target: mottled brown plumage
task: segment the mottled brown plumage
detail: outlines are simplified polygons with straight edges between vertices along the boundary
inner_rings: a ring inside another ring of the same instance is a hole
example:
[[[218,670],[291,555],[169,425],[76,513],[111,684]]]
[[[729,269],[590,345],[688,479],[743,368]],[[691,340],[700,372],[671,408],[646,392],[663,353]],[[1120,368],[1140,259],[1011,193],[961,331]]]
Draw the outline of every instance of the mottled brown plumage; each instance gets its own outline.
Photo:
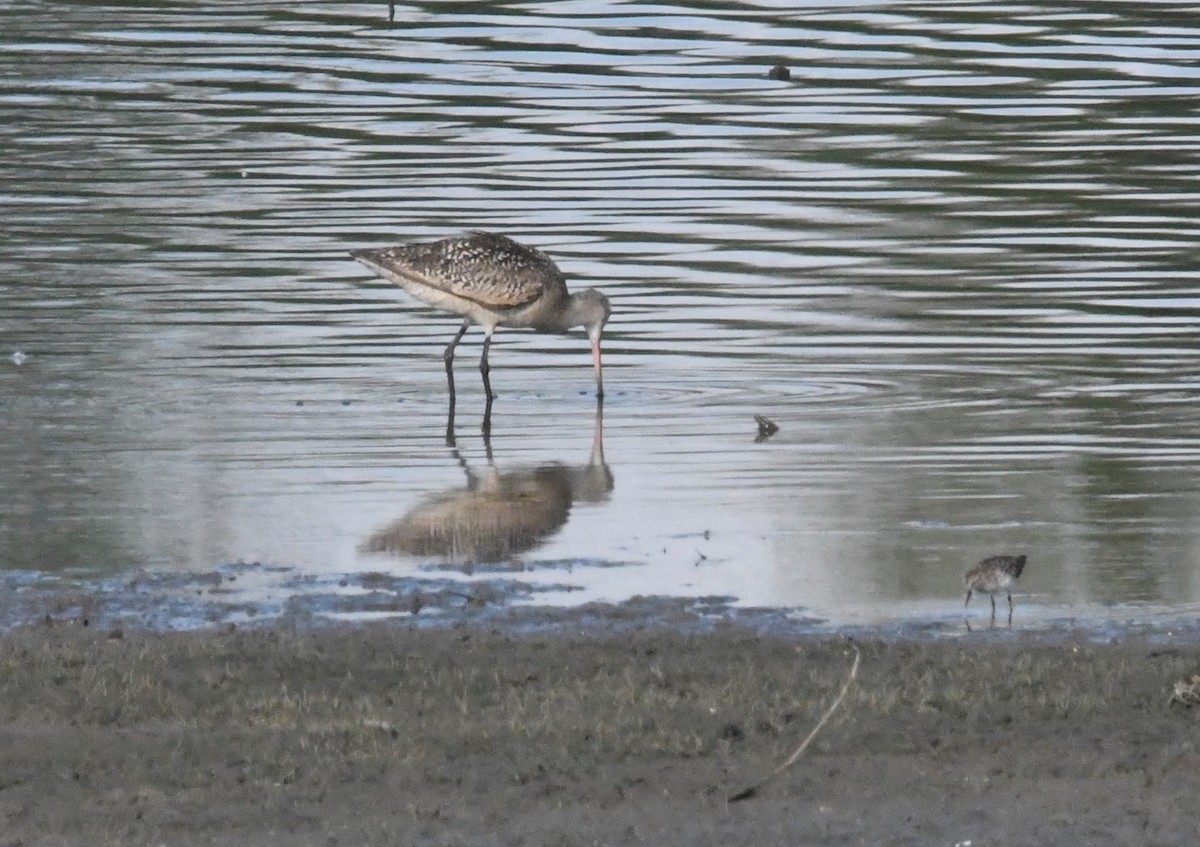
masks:
[[[1014,556],[1003,555],[990,557],[983,560],[966,574],[964,578],[967,591],[964,609],[968,605],[973,592],[986,593],[991,597],[992,616],[995,617],[995,594],[1001,590],[1005,591],[1008,597],[1010,623],[1012,615],[1012,597],[1010,587],[1020,576],[1026,564],[1027,558],[1025,554]]]
[[[527,305],[542,297],[548,287],[565,286],[563,276],[551,259],[539,250],[521,245],[505,237],[489,233],[475,232],[468,237],[448,239],[436,242],[395,246],[377,250],[354,251],[351,255],[370,266],[375,265],[404,277],[406,281],[449,291],[455,295],[497,308],[506,309]]]
[[[463,236],[432,242],[350,251],[353,257],[379,275],[396,283],[426,304],[464,316],[464,323],[444,354],[452,403],[455,396],[452,365],[455,348],[471,323],[479,324],[486,332],[480,367],[488,400],[494,396],[490,388],[488,355],[492,334],[497,326],[528,327],[538,331],[560,333],[581,325],[586,328],[592,347],[598,396],[603,396],[600,337],[612,309],[602,293],[590,288],[575,294],[569,294],[563,274],[546,254],[501,235],[476,231]]]

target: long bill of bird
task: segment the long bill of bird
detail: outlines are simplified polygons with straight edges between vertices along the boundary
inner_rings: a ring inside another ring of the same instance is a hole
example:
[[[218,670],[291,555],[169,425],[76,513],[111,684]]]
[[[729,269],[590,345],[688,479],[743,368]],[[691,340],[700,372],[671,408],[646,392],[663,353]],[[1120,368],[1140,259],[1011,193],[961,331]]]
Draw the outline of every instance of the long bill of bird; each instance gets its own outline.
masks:
[[[571,295],[567,308],[554,326],[546,328],[561,332],[565,332],[577,326],[583,326],[587,333],[591,346],[594,370],[596,375],[597,397],[603,397],[603,388],[601,346],[602,331],[612,314],[611,303],[605,295],[593,288],[588,288]]]

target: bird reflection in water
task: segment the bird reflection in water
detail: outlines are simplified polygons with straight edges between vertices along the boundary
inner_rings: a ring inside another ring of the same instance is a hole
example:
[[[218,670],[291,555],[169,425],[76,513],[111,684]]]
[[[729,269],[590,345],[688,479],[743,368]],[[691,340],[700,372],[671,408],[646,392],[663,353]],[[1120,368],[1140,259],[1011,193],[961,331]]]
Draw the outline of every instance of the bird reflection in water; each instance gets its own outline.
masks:
[[[467,567],[482,564],[511,562],[514,558],[541,546],[566,524],[574,502],[601,503],[608,499],[614,487],[614,477],[604,458],[602,404],[597,403],[593,443],[587,464],[567,465],[557,462],[502,471],[495,463],[489,434],[484,434],[488,468],[481,474],[474,472],[455,444],[452,417],[447,427],[447,444],[468,478],[466,487],[430,495],[401,518],[370,535],[360,545],[360,552],[437,558],[446,563]]]

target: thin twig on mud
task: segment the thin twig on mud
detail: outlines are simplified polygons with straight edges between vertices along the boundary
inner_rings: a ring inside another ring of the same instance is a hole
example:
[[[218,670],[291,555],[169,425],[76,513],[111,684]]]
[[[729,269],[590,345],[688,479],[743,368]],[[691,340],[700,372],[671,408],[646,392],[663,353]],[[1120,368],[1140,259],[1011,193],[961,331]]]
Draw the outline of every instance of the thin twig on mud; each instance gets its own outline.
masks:
[[[861,658],[861,654],[857,646],[851,642],[851,646],[854,651],[854,659],[847,678],[839,694],[804,740],[788,759],[781,764],[765,777],[749,787],[727,798],[728,803],[741,801],[753,797],[762,786],[795,763],[844,699],[851,685],[856,678]]]

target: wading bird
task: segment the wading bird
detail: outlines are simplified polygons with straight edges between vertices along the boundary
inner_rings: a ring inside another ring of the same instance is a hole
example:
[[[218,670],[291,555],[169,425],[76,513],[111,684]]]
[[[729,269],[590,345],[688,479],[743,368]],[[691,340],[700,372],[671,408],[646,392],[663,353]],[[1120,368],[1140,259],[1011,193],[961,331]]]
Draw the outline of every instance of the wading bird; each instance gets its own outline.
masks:
[[[574,294],[569,293],[562,273],[548,255],[503,236],[475,231],[461,237],[375,249],[353,250],[350,255],[380,276],[396,283],[416,298],[431,306],[463,316],[463,324],[443,354],[452,407],[455,399],[453,364],[455,348],[473,322],[483,328],[485,335],[480,367],[489,408],[494,395],[490,385],[488,355],[493,333],[498,326],[531,328],[540,332],[561,333],[583,325],[591,342],[597,397],[602,398],[601,332],[612,311],[608,300],[602,293],[590,288]]]
[[[1021,575],[1026,564],[1027,556],[1023,554],[1017,556],[998,555],[984,559],[966,574],[964,579],[967,592],[963,610],[967,609],[973,592],[986,593],[991,597],[992,618],[994,621],[996,611],[995,596],[997,592],[1003,591],[1008,595],[1009,613],[1009,623],[1011,624],[1013,607],[1010,587]]]

